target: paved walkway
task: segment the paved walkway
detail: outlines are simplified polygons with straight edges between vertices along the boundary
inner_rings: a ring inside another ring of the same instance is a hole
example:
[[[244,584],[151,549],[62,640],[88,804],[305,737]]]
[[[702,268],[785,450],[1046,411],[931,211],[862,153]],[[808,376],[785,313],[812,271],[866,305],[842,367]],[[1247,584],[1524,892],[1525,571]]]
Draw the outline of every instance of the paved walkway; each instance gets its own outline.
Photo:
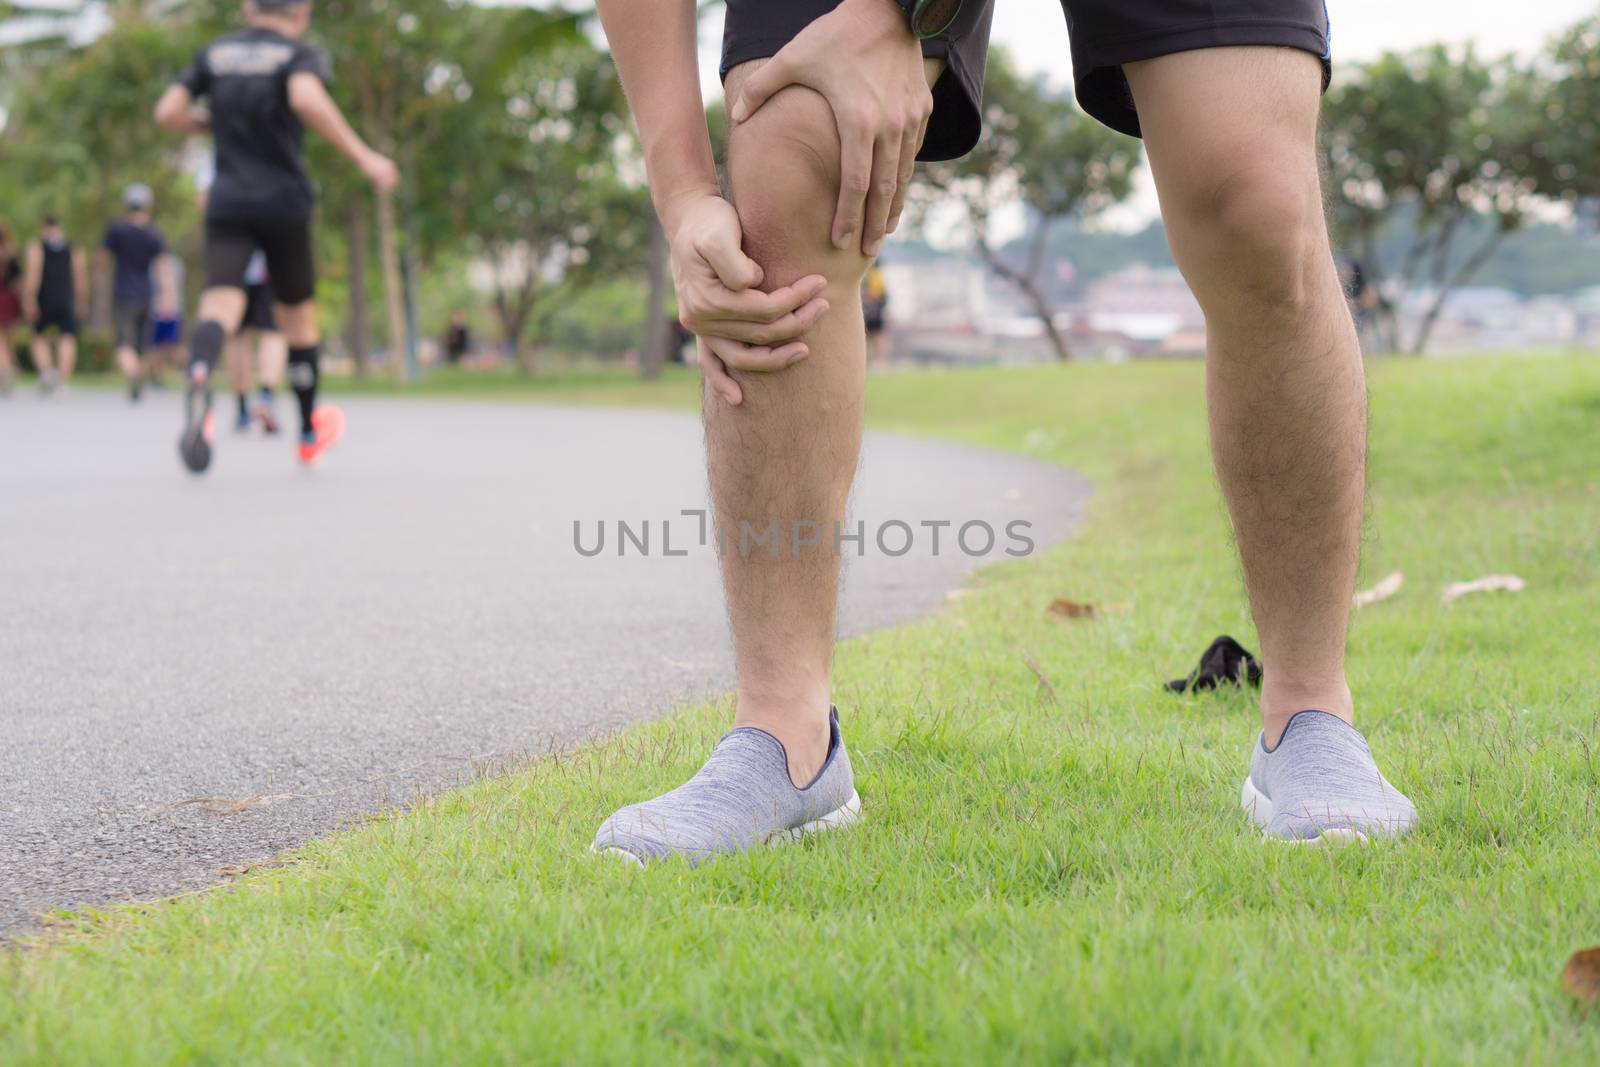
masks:
[[[540,750],[658,713],[676,699],[726,689],[731,669],[714,556],[683,511],[706,506],[699,425],[686,415],[493,404],[368,400],[347,404],[352,434],[314,474],[296,469],[288,440],[238,439],[223,429],[212,475],[201,481],[182,474],[175,451],[179,400],[157,393],[137,409],[111,393],[83,391],[47,402],[26,391],[0,402],[0,913],[0,931],[22,929],[41,909],[161,895],[215,881],[219,867],[265,857],[381,806],[460,781],[476,758]],[[893,559],[874,548],[848,565],[844,630],[854,633],[932,611],[979,561],[951,548],[948,529],[935,557],[923,520],[986,521],[1000,533],[1012,519],[1028,520],[1041,548],[1067,533],[1088,490],[1071,471],[1000,453],[885,435],[869,436],[854,511],[870,533],[897,519],[916,532],[913,551]],[[651,556],[616,557],[616,520],[652,524]],[[297,797],[227,813],[199,798]],[[587,547],[605,521],[608,551],[587,559],[573,548],[574,520]],[[662,555],[662,521],[672,527],[674,557]],[[884,542],[897,551],[905,533],[889,527]]]

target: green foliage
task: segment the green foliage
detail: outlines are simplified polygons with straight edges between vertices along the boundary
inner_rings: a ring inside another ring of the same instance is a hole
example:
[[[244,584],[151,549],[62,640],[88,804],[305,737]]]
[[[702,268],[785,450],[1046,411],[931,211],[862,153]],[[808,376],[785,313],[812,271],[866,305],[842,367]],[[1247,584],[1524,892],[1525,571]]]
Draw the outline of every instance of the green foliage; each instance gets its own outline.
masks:
[[[404,176],[392,230],[361,176],[317,137],[308,138],[309,166],[320,188],[319,260],[326,299],[393,280],[367,242],[402,250],[425,283],[438,276],[433,263],[450,263],[458,273],[482,258],[512,271],[518,283],[497,293],[504,331],[518,339],[534,321],[535,298],[549,285],[574,292],[591,280],[640,274],[647,240],[648,203],[636,180],[624,181],[617,160],[632,157],[631,130],[613,68],[582,33],[582,14],[526,8],[482,7],[459,0],[318,0],[311,36],[333,58],[333,94],[362,135],[398,160]],[[180,0],[152,3],[129,1],[115,4],[113,31],[86,47],[72,50],[63,39],[0,54],[10,118],[0,135],[0,203],[27,233],[46,210],[60,211],[79,241],[92,241],[117,207],[121,187],[136,179],[156,187],[164,226],[179,247],[198,251],[197,218],[182,143],[152,126],[149,109],[204,41],[239,22],[238,0]],[[385,323],[383,301],[363,299],[368,324]],[[352,241],[362,244],[354,263],[362,277],[351,278]],[[363,231],[349,229],[354,215],[362,215]]]
[[[1600,13],[1572,27],[1556,41],[1546,62],[1539,65],[1520,88],[1529,120],[1541,126],[1545,148],[1530,161],[1539,167],[1539,179],[1549,194],[1567,200],[1600,196]]]
[[[194,188],[177,166],[177,145],[151,124],[152,87],[163,86],[187,61],[200,40],[186,27],[175,28],[134,19],[119,25],[89,49],[62,57],[55,67],[28,76],[16,99],[0,144],[5,160],[6,198],[19,222],[31,226],[45,213],[56,212],[71,231],[85,241],[98,235],[98,228],[120,211],[120,190],[127,184],[139,180],[154,187],[161,207],[189,217]]]
[[[1403,344],[1391,314],[1389,344],[1421,352],[1432,324],[1450,291],[1472,279],[1508,234],[1521,228],[1539,196],[1561,195],[1549,171],[1536,165],[1549,151],[1542,124],[1530,119],[1530,100],[1542,94],[1542,81],[1510,60],[1483,61],[1473,49],[1435,45],[1405,53],[1387,53],[1373,62],[1353,65],[1329,93],[1324,105],[1323,135],[1336,236],[1360,258],[1369,277],[1388,284],[1392,297],[1425,287],[1434,298],[1415,335]],[[1409,244],[1396,260],[1383,259],[1384,238],[1401,218],[1409,222]],[[1479,239],[1464,242],[1464,234],[1476,230]]]
[[[438,184],[418,194],[446,206],[453,231],[464,234],[494,274],[494,303],[507,339],[519,343],[542,294],[555,283],[578,288],[592,281],[642,269],[647,254],[649,205],[643,188],[624,180],[621,164],[633,154],[633,134],[610,58],[586,42],[575,42],[523,57],[500,81],[472,86],[473,106],[454,115],[438,145],[452,165],[437,172]]]

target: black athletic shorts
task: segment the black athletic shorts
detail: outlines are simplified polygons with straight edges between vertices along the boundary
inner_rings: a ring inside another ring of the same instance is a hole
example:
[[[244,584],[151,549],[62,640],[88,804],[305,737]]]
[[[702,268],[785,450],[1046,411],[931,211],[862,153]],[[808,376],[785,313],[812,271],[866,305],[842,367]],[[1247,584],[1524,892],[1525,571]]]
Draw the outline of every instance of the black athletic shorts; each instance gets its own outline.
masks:
[[[41,335],[52,329],[58,330],[61,335],[76,337],[79,331],[78,322],[74,308],[62,307],[42,306],[32,325],[36,335]]]
[[[1322,59],[1324,90],[1332,73],[1329,22],[1325,0],[1063,0],[1071,41],[1076,93],[1080,108],[1114,130],[1135,136],[1140,134],[1139,120],[1120,64],[1182,52],[1218,46],[1264,45],[1290,47],[1313,53]]]
[[[142,355],[148,334],[150,317],[149,302],[142,300],[115,300],[113,306],[113,321],[115,333],[115,347],[120,348],[130,348]]]
[[[1061,0],[1069,28],[1078,103],[1085,112],[1113,129],[1138,137],[1140,123],[1120,64],[1203,48],[1240,45],[1277,45],[1305,50],[1322,58],[1325,89],[1331,72],[1329,22],[1324,0]],[[948,33],[923,44],[924,55],[947,59],[947,70],[934,89],[934,110],[919,160],[955,158],[971,150],[979,138],[983,73],[994,0],[967,0]],[[835,8],[840,0],[728,0],[721,67],[723,77],[738,63],[774,55],[812,21]]]
[[[277,327],[273,303],[273,290],[269,284],[255,284],[247,287],[247,304],[245,314],[241,324],[241,329],[252,329],[264,332],[275,332]]]
[[[315,271],[310,220],[263,219],[258,221],[207,218],[206,222],[205,259],[207,288],[247,289],[246,278],[249,262],[258,249],[265,254],[272,288],[277,301],[289,305],[300,304],[312,298],[315,292]]]
[[[943,35],[923,42],[924,56],[946,60],[946,70],[933,89],[934,109],[918,159],[929,161],[951,159],[968,153],[977,142],[981,128],[980,102],[994,0],[966,0],[957,19]],[[727,0],[721,68],[723,78],[737,65],[753,59],[770,58],[813,21],[835,8],[841,0]]]

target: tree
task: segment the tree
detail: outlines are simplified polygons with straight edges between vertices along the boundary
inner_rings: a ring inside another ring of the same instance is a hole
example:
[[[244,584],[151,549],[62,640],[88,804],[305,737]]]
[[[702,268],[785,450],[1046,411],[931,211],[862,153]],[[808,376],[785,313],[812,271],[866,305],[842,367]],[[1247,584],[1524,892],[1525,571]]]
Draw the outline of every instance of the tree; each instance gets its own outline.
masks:
[[[1017,287],[1037,315],[1059,360],[1071,359],[1068,344],[1055,324],[1053,310],[1041,284],[1040,275],[1055,224],[1070,219],[1089,219],[1127,198],[1132,190],[1132,176],[1141,156],[1138,141],[1110,130],[1077,111],[1069,99],[1017,74],[1003,50],[990,54],[985,91],[985,136],[974,151],[962,159],[925,168],[920,179],[918,214],[925,215],[934,202],[954,202],[963,210],[973,247],[994,272]],[[1029,214],[1022,263],[1014,262],[993,246],[989,232],[993,212],[1012,199],[1020,200]]]
[[[595,278],[642,268],[647,256],[649,203],[641,187],[625,182],[618,163],[632,136],[622,95],[610,58],[585,41],[558,45],[545,53],[522,57],[499,83],[474,85],[475,106],[456,116],[437,147],[454,161],[440,188],[426,192],[450,205],[453,226],[466,235],[487,268],[503,339],[516,352],[525,372],[532,370],[533,351],[526,334],[542,298],[559,286],[582,287]]]
[[[1600,198],[1600,14],[1579,22],[1555,39],[1547,55],[1539,58],[1511,84],[1508,101],[1531,127],[1521,140],[1527,151],[1525,157],[1516,161],[1522,170],[1536,180],[1542,195],[1574,206]]]
[[[1523,98],[1529,84],[1509,61],[1485,62],[1469,47],[1457,51],[1439,44],[1408,53],[1391,53],[1357,67],[1329,93],[1324,109],[1324,140],[1336,236],[1357,255],[1367,276],[1398,298],[1423,290],[1428,300],[1409,339],[1390,307],[1387,328],[1390,346],[1420,353],[1451,292],[1471,280],[1508,235],[1523,225],[1540,186],[1525,164],[1536,149],[1537,127],[1529,122]],[[1402,218],[1408,222],[1411,238],[1397,264],[1380,260],[1381,237]]]

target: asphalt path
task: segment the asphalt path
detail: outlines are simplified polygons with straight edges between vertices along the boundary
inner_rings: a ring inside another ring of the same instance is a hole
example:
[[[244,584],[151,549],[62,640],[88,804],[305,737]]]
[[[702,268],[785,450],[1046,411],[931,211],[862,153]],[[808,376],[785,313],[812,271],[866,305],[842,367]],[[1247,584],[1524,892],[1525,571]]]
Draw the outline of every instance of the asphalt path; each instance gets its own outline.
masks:
[[[730,686],[731,661],[712,545],[698,543],[706,490],[698,420],[681,414],[422,400],[349,401],[350,434],[315,472],[298,470],[289,441],[221,433],[213,473],[200,480],[182,473],[174,447],[180,408],[175,394],[153,394],[137,408],[111,392],[86,390],[49,400],[21,390],[0,405],[0,935],[28,929],[45,910],[153,897],[213,883],[222,868],[264,858],[373,811],[467,779],[484,760],[566,746]],[[841,628],[848,635],[934,611],[974,568],[1019,546],[1006,527],[1019,520],[1040,549],[1066,534],[1089,491],[1074,473],[1020,456],[912,438],[869,434],[852,511],[867,533],[864,555],[850,541]],[[986,555],[984,526],[969,526],[966,549],[951,543],[964,523],[985,523],[998,537]],[[634,532],[619,557],[617,522]],[[649,553],[635,544],[648,522]]]

